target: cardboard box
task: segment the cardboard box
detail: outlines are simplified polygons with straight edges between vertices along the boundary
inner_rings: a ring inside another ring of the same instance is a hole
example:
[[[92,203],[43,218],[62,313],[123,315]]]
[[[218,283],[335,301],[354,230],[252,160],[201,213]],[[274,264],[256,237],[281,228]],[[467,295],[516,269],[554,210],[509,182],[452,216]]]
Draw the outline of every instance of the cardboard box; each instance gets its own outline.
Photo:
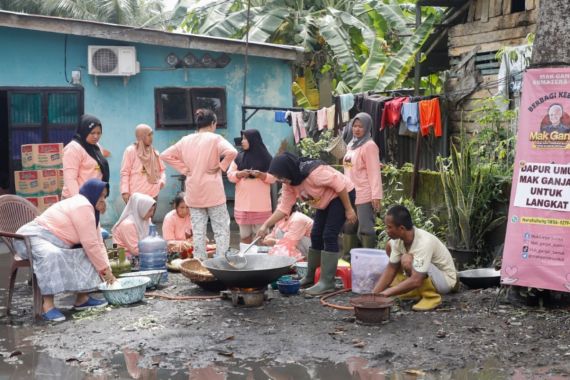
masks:
[[[35,169],[35,167],[37,160],[37,149],[33,148],[35,144],[25,144],[21,146],[21,162],[23,170],[31,170]]]
[[[39,176],[40,188],[43,195],[47,195],[56,194],[58,191],[58,169],[43,169],[39,171]]]
[[[38,171],[30,170],[26,171],[14,171],[15,183],[15,190],[18,195],[25,197],[31,197],[39,195],[41,193],[40,182],[40,176]]]
[[[36,168],[62,168],[63,143],[52,143],[50,144],[36,144],[37,148],[37,157]]]
[[[59,196],[57,195],[48,195],[39,198],[39,208],[42,213],[44,211],[48,208],[59,201]]]
[[[57,169],[58,177],[57,193],[61,193],[62,190],[64,185],[64,179],[63,170],[61,169]]]
[[[48,143],[46,144],[27,144],[21,145],[21,154],[22,168],[29,170],[36,169],[62,168],[63,144],[61,143]]]
[[[25,199],[32,203],[35,207],[39,209],[39,197],[26,197]]]

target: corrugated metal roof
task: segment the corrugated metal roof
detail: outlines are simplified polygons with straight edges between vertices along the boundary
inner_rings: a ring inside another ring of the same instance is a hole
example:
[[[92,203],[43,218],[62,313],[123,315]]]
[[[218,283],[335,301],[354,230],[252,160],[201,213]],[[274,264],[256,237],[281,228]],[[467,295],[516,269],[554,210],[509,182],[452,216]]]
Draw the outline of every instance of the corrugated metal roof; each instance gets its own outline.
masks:
[[[140,43],[189,49],[194,49],[245,55],[246,42],[241,40],[214,37],[199,35],[178,33],[99,22],[28,14],[4,11],[0,11],[0,26],[7,27],[98,38],[134,43]],[[249,42],[248,55],[293,61],[302,61],[303,48],[299,47],[255,42]]]

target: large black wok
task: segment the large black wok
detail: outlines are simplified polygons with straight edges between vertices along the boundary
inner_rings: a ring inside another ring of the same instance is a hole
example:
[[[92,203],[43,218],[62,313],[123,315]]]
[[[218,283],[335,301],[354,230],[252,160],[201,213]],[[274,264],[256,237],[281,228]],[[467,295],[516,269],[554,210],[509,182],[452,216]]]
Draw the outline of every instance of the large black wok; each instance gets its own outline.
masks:
[[[206,260],[202,263],[214,276],[228,287],[247,288],[252,288],[263,287],[276,280],[282,275],[288,273],[295,262],[294,258],[282,256],[273,256],[254,254],[246,255],[247,261],[247,265],[241,269],[235,269],[228,263],[225,257],[218,257]]]

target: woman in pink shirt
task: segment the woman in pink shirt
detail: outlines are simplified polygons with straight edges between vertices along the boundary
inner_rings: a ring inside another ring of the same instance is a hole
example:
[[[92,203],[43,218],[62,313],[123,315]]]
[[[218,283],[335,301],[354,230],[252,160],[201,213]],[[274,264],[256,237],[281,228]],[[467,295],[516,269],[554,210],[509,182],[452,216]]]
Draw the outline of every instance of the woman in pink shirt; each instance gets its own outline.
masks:
[[[311,244],[310,236],[313,225],[313,220],[309,217],[298,211],[296,205],[294,205],[289,215],[276,223],[271,233],[264,238],[263,245],[274,247],[269,251],[269,255],[286,256],[293,257],[298,261],[303,261],[307,255]]]
[[[121,168],[121,172],[120,189],[123,200],[127,203],[130,196],[134,193],[139,193],[146,194],[156,199],[160,190],[165,186],[165,169],[159,157],[159,153],[152,147],[153,139],[153,131],[151,127],[145,124],[140,124],[135,128],[136,142],[127,147],[124,153]]]
[[[335,290],[335,277],[339,255],[338,236],[345,222],[354,223],[358,220],[352,204],[355,198],[354,186],[349,178],[321,161],[303,158],[299,158],[293,154],[287,152],[274,158],[269,169],[269,173],[275,176],[277,180],[283,183],[281,203],[273,214],[260,228],[258,235],[265,236],[269,228],[289,214],[294,204],[298,198],[306,202],[316,209],[313,227],[311,233],[311,247],[308,253],[308,274],[300,283],[304,286],[314,283],[314,277],[317,266],[321,265],[321,276],[318,283],[305,291],[306,294],[315,296]]]
[[[150,219],[154,213],[156,206],[156,201],[148,195],[139,193],[132,194],[119,219],[112,229],[113,241],[117,246],[125,248],[136,269],[138,266],[138,259],[139,251],[138,242],[148,236],[149,232]]]
[[[66,145],[63,151],[63,166],[64,184],[62,192],[62,198],[68,198],[77,194],[81,185],[91,178],[96,178],[108,183],[109,179],[109,165],[98,144],[102,134],[102,125],[99,119],[93,116],[85,114],[81,117],[79,126],[71,142]]]
[[[187,258],[192,251],[192,225],[191,223],[189,209],[184,200],[184,193],[178,193],[174,199],[174,210],[170,211],[164,218],[162,227],[163,237],[167,242],[169,252],[174,253],[179,253],[181,258]]]
[[[353,119],[349,125],[352,137],[349,143],[343,160],[344,172],[354,183],[356,190],[356,206],[358,218],[358,224],[345,226],[343,237],[343,251],[345,255],[350,253],[350,249],[358,245],[358,234],[364,248],[376,248],[375,215],[380,211],[380,202],[382,197],[381,167],[378,147],[371,137],[372,119],[368,113],[358,113]]]
[[[206,109],[199,109],[194,116],[198,127],[198,132],[184,137],[160,155],[161,159],[186,176],[185,189],[185,200],[190,209],[193,230],[194,252],[194,257],[201,259],[207,258],[206,251],[207,238],[206,233],[208,219],[210,219],[216,244],[216,256],[222,255],[229,249],[230,237],[230,219],[227,209],[225,192],[221,172],[226,171],[231,163],[237,157],[237,150],[226,140],[222,136],[215,134],[217,119],[213,111]]]
[[[235,189],[236,193],[235,197],[234,216],[239,226],[241,243],[249,244],[264,221],[270,217],[272,212],[270,185],[275,182],[275,178],[267,174],[272,158],[263,142],[259,131],[254,129],[242,131],[242,145],[243,151],[239,153],[236,159],[231,165],[228,171],[228,179],[236,184]]]
[[[43,299],[43,319],[50,321],[63,321],[66,317],[54,306],[54,295],[65,292],[75,292],[76,296],[74,310],[81,310],[106,306],[107,302],[90,297],[87,292],[97,288],[102,278],[112,284],[115,280],[108,260],[106,248],[102,240],[98,215],[106,210],[105,198],[107,194],[107,184],[97,179],[90,179],[81,186],[78,194],[54,204],[33,221],[21,227],[16,233],[30,236],[33,267]],[[19,256],[25,259],[29,258],[23,241],[16,241],[15,245]]]

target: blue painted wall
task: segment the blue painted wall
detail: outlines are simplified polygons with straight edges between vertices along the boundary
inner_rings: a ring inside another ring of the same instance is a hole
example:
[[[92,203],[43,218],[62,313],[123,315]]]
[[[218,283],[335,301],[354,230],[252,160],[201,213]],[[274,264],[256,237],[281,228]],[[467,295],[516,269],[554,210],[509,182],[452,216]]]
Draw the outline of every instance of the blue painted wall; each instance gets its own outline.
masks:
[[[119,194],[119,173],[122,156],[125,147],[134,141],[134,127],[143,122],[155,127],[154,104],[154,91],[155,87],[178,86],[186,87],[199,86],[226,87],[228,128],[217,131],[233,143],[233,137],[238,137],[241,129],[241,109],[243,94],[244,55],[230,55],[231,63],[223,69],[186,69],[170,70],[165,61],[166,56],[172,52],[181,58],[190,51],[200,58],[206,51],[187,50],[144,44],[130,44],[119,41],[73,36],[67,36],[67,76],[70,80],[72,70],[80,70],[84,95],[85,112],[97,116],[103,122],[103,135],[100,144],[113,153],[109,160],[111,171],[111,195],[108,201],[108,210],[102,220],[103,224],[111,224],[118,218],[124,206]],[[0,57],[0,86],[38,87],[43,86],[72,86],[66,83],[64,65],[64,35],[58,34],[0,27],[0,46],[2,53]],[[288,107],[292,104],[291,89],[292,75],[289,63],[282,60],[253,57],[248,58],[247,104],[269,106]],[[87,45],[122,45],[135,46],[142,71],[123,85],[123,77],[98,77],[98,87],[87,71]],[[283,140],[292,141],[292,133],[287,124],[275,123],[272,112],[260,111],[247,124],[248,128],[259,128],[270,151],[275,154]],[[156,216],[159,220],[170,208],[169,204],[180,184],[170,176],[178,173],[168,167],[167,172],[167,185],[160,194]],[[185,134],[193,132],[159,130],[155,132],[155,147],[161,152]],[[233,194],[233,188],[228,188],[226,193]],[[215,58],[220,54],[210,52]]]

